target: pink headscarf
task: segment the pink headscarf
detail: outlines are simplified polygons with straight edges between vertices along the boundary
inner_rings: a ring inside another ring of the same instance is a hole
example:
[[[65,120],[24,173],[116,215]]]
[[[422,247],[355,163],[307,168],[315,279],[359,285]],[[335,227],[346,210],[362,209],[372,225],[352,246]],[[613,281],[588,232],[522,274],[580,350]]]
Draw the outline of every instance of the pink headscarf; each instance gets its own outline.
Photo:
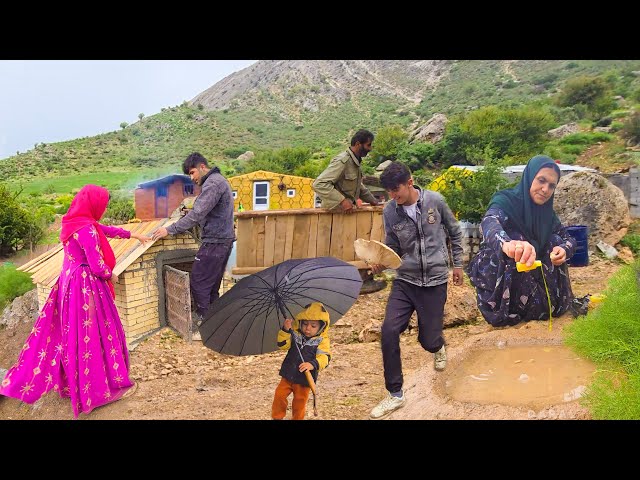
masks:
[[[94,225],[97,230],[104,262],[112,272],[116,263],[115,256],[107,238],[100,227],[98,222],[106,210],[109,200],[109,193],[107,189],[96,185],[85,185],[76,195],[72,201],[68,211],[62,218],[62,225],[60,237],[61,242],[66,242],[73,234],[83,227],[90,224]],[[109,283],[113,295],[115,296],[112,284]]]

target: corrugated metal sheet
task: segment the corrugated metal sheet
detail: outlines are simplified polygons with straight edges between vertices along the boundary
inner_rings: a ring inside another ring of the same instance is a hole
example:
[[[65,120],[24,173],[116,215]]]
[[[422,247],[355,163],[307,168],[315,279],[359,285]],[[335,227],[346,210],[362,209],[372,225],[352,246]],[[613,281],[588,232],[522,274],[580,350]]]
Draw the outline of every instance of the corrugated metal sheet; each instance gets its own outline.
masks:
[[[51,288],[57,280],[63,263],[63,252],[62,245],[59,246],[34,259],[18,268],[18,270],[31,273],[33,282]],[[116,266],[113,272],[118,275],[121,273],[156,242],[152,240],[143,246],[137,239],[109,239],[116,258]],[[158,228],[162,226],[167,227],[179,219],[176,218],[167,218],[158,220],[120,225],[118,227],[140,234],[149,235]]]

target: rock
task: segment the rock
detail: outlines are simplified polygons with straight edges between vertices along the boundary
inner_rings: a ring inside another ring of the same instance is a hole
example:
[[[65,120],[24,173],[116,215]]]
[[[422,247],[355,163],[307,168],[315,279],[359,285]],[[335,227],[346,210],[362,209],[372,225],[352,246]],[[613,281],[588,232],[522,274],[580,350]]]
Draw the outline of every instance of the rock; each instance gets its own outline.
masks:
[[[248,161],[254,158],[255,157],[255,153],[251,151],[246,151],[246,152],[238,156],[237,159],[238,160],[244,161]]]
[[[547,131],[548,135],[552,138],[561,138],[571,134],[579,132],[579,127],[577,123],[573,122],[572,123],[566,124],[554,129]]]
[[[373,342],[380,341],[381,337],[381,323],[377,321],[370,321],[358,335],[358,340],[363,343]]]
[[[351,327],[352,325],[352,323],[345,320],[344,317],[340,319],[335,323],[334,323],[333,327]]]
[[[596,173],[580,171],[568,174],[561,178],[555,192],[554,203],[554,209],[564,225],[587,225],[589,229],[589,244],[592,248],[599,240],[611,245],[616,245],[626,233],[631,221],[628,204],[623,192],[602,176]]]
[[[618,256],[618,251],[613,247],[601,241],[598,241],[597,246],[600,251],[604,253],[604,254],[608,259],[612,259]]]
[[[0,380],[4,379],[5,376],[8,370],[6,369],[0,368]]]
[[[418,141],[423,142],[436,143],[442,140],[448,120],[444,114],[434,114],[427,122],[427,123],[419,127],[412,132],[410,136],[411,138],[411,142]]]
[[[39,312],[37,296],[37,291],[35,288],[21,296],[14,299],[12,303],[6,306],[0,318],[0,325],[4,325],[9,328],[13,328],[19,323],[34,323],[37,317]]]

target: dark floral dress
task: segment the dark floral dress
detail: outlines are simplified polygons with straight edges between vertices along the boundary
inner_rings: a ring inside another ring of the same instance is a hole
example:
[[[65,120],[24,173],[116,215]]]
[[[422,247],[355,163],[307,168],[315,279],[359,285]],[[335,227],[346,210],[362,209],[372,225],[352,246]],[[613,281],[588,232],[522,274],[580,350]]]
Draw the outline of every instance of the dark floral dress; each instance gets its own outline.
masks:
[[[527,240],[514,226],[502,209],[493,206],[487,212],[481,223],[483,239],[478,253],[469,264],[467,271],[472,284],[476,288],[478,306],[486,321],[494,326],[503,326],[514,325],[522,321],[549,319],[549,306],[540,268],[525,272],[517,272],[514,260],[506,256],[502,251],[502,243],[512,240]],[[553,318],[566,312],[573,298],[567,263],[557,266],[552,265],[549,255],[554,246],[560,246],[566,250],[568,260],[574,253],[577,245],[576,240],[568,234],[562,225],[558,225],[553,231],[549,241],[544,246],[542,252],[536,252],[536,259],[541,261],[550,296]]]

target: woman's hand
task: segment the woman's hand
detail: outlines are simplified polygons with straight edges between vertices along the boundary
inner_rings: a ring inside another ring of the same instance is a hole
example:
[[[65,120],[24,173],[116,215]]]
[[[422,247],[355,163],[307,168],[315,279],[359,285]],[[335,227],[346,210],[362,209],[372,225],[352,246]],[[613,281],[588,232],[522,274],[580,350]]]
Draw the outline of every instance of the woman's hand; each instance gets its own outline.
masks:
[[[566,261],[566,253],[565,249],[559,246],[555,246],[551,252],[550,251],[550,256],[551,262],[554,266],[558,266],[562,264]]]
[[[132,233],[131,236],[131,238],[135,238],[136,239],[144,245],[153,239],[150,236],[137,234],[138,233]]]
[[[299,365],[299,371],[302,372],[314,370],[314,366],[310,363],[308,362],[304,362]]]
[[[112,284],[118,283],[119,280],[118,275],[114,274],[113,273],[110,279],[110,280]]]
[[[527,265],[528,267],[532,266],[536,258],[535,248],[527,241],[513,240],[508,242],[504,242],[502,246],[502,250],[509,258],[513,258],[516,262],[520,262]]]

